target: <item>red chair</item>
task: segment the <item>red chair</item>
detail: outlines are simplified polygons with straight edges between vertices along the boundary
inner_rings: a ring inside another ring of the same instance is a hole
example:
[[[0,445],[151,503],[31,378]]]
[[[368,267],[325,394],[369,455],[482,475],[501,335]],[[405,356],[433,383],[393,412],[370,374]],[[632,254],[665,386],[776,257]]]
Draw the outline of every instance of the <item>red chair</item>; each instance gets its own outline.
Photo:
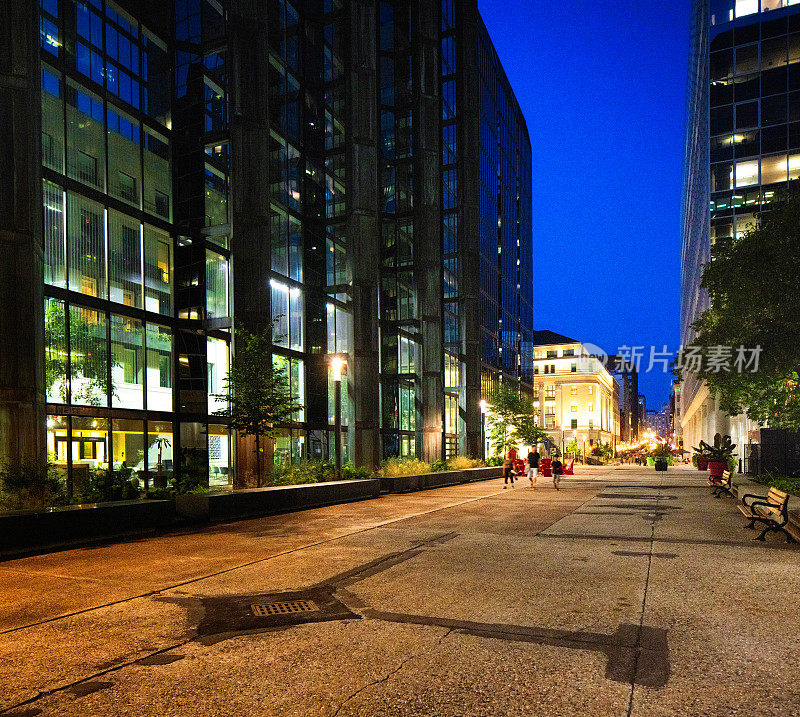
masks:
[[[563,475],[574,475],[574,459],[572,459],[563,467]]]
[[[513,465],[513,469],[517,475],[525,475],[525,462],[519,456],[518,452],[515,448],[511,448],[508,453],[508,458],[512,461]]]
[[[540,460],[540,474],[544,477],[552,477],[552,460],[546,458]]]

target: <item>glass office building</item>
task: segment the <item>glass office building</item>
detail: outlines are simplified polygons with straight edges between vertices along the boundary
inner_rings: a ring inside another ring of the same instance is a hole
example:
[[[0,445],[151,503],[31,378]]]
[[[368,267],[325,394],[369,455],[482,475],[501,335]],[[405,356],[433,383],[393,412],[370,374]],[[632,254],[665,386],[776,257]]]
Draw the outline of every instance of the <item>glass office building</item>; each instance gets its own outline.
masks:
[[[126,471],[159,487],[180,473],[220,488],[248,469],[249,445],[231,435],[218,412],[235,342],[234,325],[254,331],[275,326],[270,362],[284,368],[302,408],[292,426],[280,427],[271,450],[275,463],[333,456],[334,387],[330,356],[342,356],[347,364],[342,410],[345,459],[369,466],[392,454],[435,458],[480,452],[480,400],[501,377],[530,391],[532,374],[523,357],[532,332],[531,154],[525,121],[474,2],[401,0],[270,0],[252,6],[220,0],[178,0],[160,5],[119,0],[26,0],[17,22],[38,45],[31,48],[24,80],[27,122],[13,127],[37,143],[14,168],[15,187],[28,186],[28,258],[32,271],[0,276],[6,295],[20,297],[13,310],[34,320],[31,332],[3,327],[6,361],[17,373],[0,375],[2,387],[20,396],[0,406],[4,416],[28,412],[3,454],[48,454],[77,495],[96,470]]]
[[[787,188],[787,182],[800,177],[800,3],[786,0],[714,0],[694,3],[685,156],[683,221],[681,331],[684,345],[692,339],[691,325],[708,305],[708,298],[700,287],[703,265],[710,260],[710,247],[718,240],[742,236]],[[712,440],[715,433],[730,433],[741,446],[747,443],[750,424],[743,416],[732,418],[720,412],[714,398],[694,376],[685,378],[681,391],[684,444],[698,445],[699,440]]]

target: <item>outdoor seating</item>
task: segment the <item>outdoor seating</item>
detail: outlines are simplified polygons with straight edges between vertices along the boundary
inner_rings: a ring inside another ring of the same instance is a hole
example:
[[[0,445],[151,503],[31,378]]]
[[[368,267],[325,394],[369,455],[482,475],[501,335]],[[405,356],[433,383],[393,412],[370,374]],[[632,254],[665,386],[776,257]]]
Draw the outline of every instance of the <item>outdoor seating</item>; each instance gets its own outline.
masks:
[[[574,458],[568,461],[565,465],[563,469],[563,475],[574,475]]]
[[[709,484],[713,489],[712,494],[715,498],[719,498],[726,494],[730,497],[734,497],[732,492],[731,473],[729,470],[725,470],[720,478],[718,479],[709,478]]]
[[[751,521],[745,528],[754,528],[756,522],[766,524],[761,533],[755,540],[764,540],[767,533],[772,531],[785,533],[787,542],[797,542],[786,528],[788,521],[788,494],[775,488],[770,488],[766,497],[761,495],[753,494],[743,495],[742,502],[737,508]]]

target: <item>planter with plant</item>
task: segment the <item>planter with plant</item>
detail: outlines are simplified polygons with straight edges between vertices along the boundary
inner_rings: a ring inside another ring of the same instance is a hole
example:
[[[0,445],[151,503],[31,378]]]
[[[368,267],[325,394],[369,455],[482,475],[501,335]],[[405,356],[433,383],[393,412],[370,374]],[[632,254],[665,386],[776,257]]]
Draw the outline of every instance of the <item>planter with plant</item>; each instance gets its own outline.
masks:
[[[43,460],[29,459],[18,462],[10,462],[0,465],[0,510],[38,510],[68,503],[66,487],[62,477],[52,463]]]
[[[708,464],[710,457],[709,451],[713,447],[704,441],[700,441],[700,445],[693,448],[694,452],[692,461],[699,471],[704,471],[708,469]]]
[[[653,463],[656,471],[666,471],[673,458],[671,448],[665,443],[659,445],[651,451],[648,458],[653,460]]]
[[[724,471],[728,469],[729,462],[733,457],[736,444],[733,444],[729,435],[723,437],[717,433],[714,438],[714,445],[701,441],[698,448],[693,449],[699,453],[698,462],[699,465],[701,456],[706,457],[710,480],[715,481],[720,480]]]

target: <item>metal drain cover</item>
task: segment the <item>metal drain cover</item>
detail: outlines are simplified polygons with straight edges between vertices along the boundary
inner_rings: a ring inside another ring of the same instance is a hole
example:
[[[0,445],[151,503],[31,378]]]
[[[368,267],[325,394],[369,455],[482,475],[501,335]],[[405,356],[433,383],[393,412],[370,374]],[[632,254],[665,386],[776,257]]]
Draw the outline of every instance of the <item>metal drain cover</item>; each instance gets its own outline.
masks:
[[[360,619],[360,615],[353,612],[333,595],[334,589],[331,585],[320,585],[300,591],[230,595],[201,598],[202,618],[197,627],[198,636],[202,637],[281,627],[334,620]]]
[[[310,600],[295,600],[297,601],[278,602],[263,604],[252,604],[251,608],[253,615],[262,617],[269,616],[308,612],[316,611],[318,609],[316,604]]]

